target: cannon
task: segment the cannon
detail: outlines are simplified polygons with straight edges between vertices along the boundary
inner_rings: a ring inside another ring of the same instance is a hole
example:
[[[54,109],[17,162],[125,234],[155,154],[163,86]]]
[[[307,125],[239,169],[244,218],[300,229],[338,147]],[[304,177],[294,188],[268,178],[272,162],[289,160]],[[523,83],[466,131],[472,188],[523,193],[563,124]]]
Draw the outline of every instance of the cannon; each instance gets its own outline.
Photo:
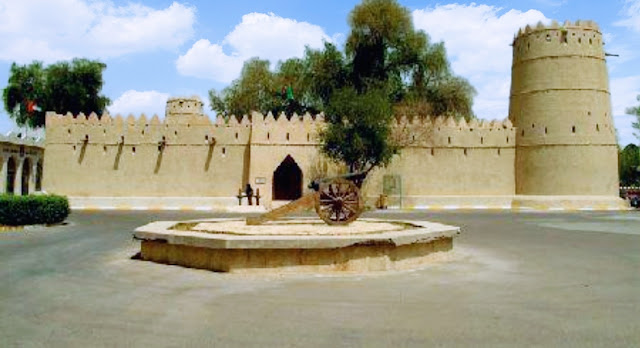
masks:
[[[346,225],[356,220],[362,212],[364,207],[363,199],[360,193],[360,187],[366,175],[364,172],[359,172],[333,177],[318,179],[311,182],[308,186],[312,191],[304,195],[300,198],[278,208],[272,210],[256,217],[250,217],[246,219],[247,225],[260,225],[283,217],[293,212],[305,209],[314,208],[318,216],[326,223],[330,225]]]

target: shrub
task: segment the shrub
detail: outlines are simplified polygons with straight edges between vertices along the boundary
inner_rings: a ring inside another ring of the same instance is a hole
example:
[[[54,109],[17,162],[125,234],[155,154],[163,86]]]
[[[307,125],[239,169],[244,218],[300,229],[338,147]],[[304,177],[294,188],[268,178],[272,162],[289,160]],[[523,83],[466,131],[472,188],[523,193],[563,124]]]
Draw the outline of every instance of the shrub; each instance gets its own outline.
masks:
[[[49,224],[60,223],[69,215],[70,211],[67,197],[55,195],[36,195],[20,196],[6,195],[0,195],[0,225],[15,226],[37,224]]]

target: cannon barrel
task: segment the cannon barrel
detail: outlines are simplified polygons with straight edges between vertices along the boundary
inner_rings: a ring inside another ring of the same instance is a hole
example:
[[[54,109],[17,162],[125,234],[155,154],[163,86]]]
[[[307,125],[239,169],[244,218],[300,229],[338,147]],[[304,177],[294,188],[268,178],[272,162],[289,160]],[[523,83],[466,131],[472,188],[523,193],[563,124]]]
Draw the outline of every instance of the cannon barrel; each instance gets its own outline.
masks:
[[[310,182],[308,186],[309,189],[313,189],[314,191],[318,191],[321,184],[329,183],[337,179],[344,179],[356,183],[358,187],[368,173],[365,172],[357,172],[353,173],[349,173],[341,175],[331,177],[321,178],[316,179]]]

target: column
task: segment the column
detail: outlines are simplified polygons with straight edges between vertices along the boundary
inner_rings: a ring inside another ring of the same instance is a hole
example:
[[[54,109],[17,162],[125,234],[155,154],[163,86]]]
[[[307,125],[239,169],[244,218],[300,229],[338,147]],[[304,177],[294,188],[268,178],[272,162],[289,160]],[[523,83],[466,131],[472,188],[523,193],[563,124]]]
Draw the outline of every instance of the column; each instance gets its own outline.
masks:
[[[1,157],[0,158],[0,194],[5,193],[7,184],[6,179],[7,181],[7,172],[8,156],[3,156]]]
[[[22,173],[24,162],[24,158],[20,159],[18,159],[16,168],[16,172],[14,182],[14,194],[17,195],[22,195]]]
[[[29,182],[29,192],[33,194],[36,190],[36,186],[37,166],[37,159],[31,158],[30,162],[31,164],[31,168]]]

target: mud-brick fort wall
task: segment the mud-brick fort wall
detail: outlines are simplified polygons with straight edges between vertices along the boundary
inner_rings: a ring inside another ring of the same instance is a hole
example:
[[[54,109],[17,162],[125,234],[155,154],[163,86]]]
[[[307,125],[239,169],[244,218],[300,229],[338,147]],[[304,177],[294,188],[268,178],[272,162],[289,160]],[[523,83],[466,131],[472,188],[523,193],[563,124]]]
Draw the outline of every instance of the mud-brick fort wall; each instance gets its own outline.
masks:
[[[127,117],[104,115],[99,118],[95,115],[58,115],[51,113],[47,114],[46,162],[49,172],[43,180],[47,191],[61,193],[74,197],[232,197],[248,182],[254,183],[256,177],[265,179],[260,185],[265,199],[271,196],[270,175],[287,155],[292,156],[301,168],[307,169],[308,176],[312,173],[311,169],[318,160],[316,127],[323,122],[321,116],[314,120],[309,114],[290,121],[283,117],[277,120],[271,115],[256,114],[243,117],[240,122],[233,116],[227,123],[220,117],[215,124],[202,112],[202,104],[198,99],[173,98],[168,101],[164,121],[155,115],[149,119],[144,115],[137,118],[131,115]]]
[[[515,129],[509,120],[496,121],[473,120],[468,123],[463,119],[456,121],[452,118],[437,117],[433,119],[399,119],[394,133],[409,144],[393,161],[389,167],[372,174],[367,183],[368,195],[374,195],[384,192],[384,175],[399,176],[404,206],[420,206],[423,196],[444,195],[477,196],[494,196],[513,195],[515,188],[514,162],[515,156]]]
[[[557,197],[600,197],[595,204],[609,204],[618,208],[617,149],[611,111],[607,72],[602,37],[594,22],[577,22],[524,28],[516,36],[513,43],[512,82],[508,120],[503,121],[457,121],[452,118],[401,118],[394,125],[394,136],[407,145],[388,167],[371,173],[362,189],[370,202],[382,193],[401,196],[404,207],[428,205],[438,200],[457,204],[457,197],[472,197],[464,204],[511,206],[536,205],[535,200]],[[255,113],[240,118],[218,119],[213,124],[203,112],[199,99],[173,98],[168,101],[165,118],[95,116],[47,114],[44,186],[46,190],[75,197],[202,197],[234,200],[238,190],[248,183],[259,190],[266,204],[291,187],[304,192],[308,182],[315,178],[334,174],[340,170],[320,155],[317,133],[325,126],[323,115],[295,115],[289,118]],[[581,205],[588,207],[594,202],[585,202]]]
[[[257,189],[268,203],[273,197],[275,172],[281,164],[291,160],[301,169],[302,181],[288,184],[301,186],[301,191],[305,191],[308,182],[318,177],[337,174],[341,169],[319,154],[318,132],[324,125],[323,115],[295,115],[289,119],[283,115],[279,117],[257,113],[241,118],[231,117],[225,122],[221,117],[213,124],[202,112],[202,103],[196,99],[174,98],[168,101],[166,117],[161,121],[156,115],[149,119],[143,115],[138,118],[103,115],[99,120],[96,114],[85,116],[47,114],[46,190],[76,197],[233,197],[247,182]],[[515,130],[510,121],[456,121],[452,118],[439,117],[432,119],[398,119],[394,126],[396,136],[408,145],[389,167],[372,174],[365,186],[365,194],[374,200],[383,190],[384,175],[392,175],[401,178],[406,204],[411,204],[412,196],[435,195],[513,195],[515,185],[514,163],[515,153]]]
[[[100,196],[104,197],[157,196],[212,196],[229,195],[229,187],[238,188],[243,181],[244,163],[248,154],[248,141],[252,130],[246,123],[221,126],[212,124],[208,118],[202,115],[202,102],[194,99],[173,99],[167,105],[167,114],[162,122],[156,115],[149,119],[143,115],[138,118],[104,115],[99,119],[94,113],[87,118],[83,115],[76,116],[47,114],[47,124],[45,164],[51,172],[45,175],[44,184],[47,191],[63,193],[72,196]]]
[[[616,195],[618,191],[617,150],[614,127],[612,120],[609,87],[602,37],[597,25],[590,21],[578,21],[574,23],[565,22],[562,26],[555,22],[548,26],[527,27],[519,32],[513,43],[513,63],[509,117],[517,128],[516,169],[516,193],[523,195]]]

